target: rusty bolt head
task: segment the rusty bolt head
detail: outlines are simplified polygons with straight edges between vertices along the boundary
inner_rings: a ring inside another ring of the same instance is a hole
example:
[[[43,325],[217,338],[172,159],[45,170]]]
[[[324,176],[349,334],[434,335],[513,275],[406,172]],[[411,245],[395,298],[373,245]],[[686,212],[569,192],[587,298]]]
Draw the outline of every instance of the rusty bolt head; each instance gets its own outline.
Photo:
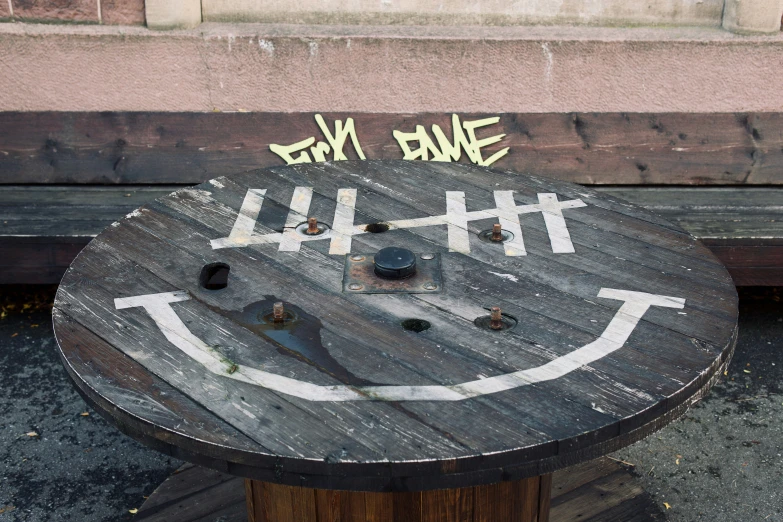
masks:
[[[357,254],[350,256],[350,258],[352,261],[359,262],[364,261],[365,257],[365,256],[360,255]]]
[[[352,283],[348,285],[348,289],[356,291],[361,290],[363,289],[363,285],[358,283]]]
[[[318,227],[318,220],[314,217],[309,217],[307,221],[308,227],[305,234],[313,235],[318,234],[322,231]]]
[[[490,328],[496,330],[502,329],[503,327],[501,308],[497,307],[492,307],[490,310]]]
[[[423,284],[423,288],[426,290],[435,290],[438,288],[437,284],[430,282]]]
[[[273,305],[273,317],[275,322],[284,322],[284,307],[282,302],[275,302]]]
[[[492,241],[502,241],[503,239],[502,230],[502,226],[499,224],[494,224],[493,226],[491,238]]]

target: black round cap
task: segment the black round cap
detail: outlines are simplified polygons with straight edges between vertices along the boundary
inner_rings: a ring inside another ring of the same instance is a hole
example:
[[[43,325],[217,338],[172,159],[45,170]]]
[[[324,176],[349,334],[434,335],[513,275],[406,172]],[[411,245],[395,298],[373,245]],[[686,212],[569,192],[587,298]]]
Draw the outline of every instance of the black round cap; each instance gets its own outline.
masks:
[[[389,279],[402,279],[413,275],[416,271],[416,257],[414,253],[407,249],[395,247],[387,247],[382,249],[374,255],[375,272],[378,276]]]

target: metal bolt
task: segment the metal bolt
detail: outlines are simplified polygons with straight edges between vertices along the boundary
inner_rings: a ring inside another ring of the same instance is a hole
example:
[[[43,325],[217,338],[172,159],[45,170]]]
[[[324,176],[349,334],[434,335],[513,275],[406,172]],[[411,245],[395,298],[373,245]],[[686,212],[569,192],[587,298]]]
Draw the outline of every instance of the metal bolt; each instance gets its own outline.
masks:
[[[423,254],[419,257],[424,260],[430,260],[434,259],[435,255],[433,254],[427,253],[429,254]]]
[[[282,302],[275,302],[273,305],[273,314],[274,322],[284,322],[284,307]]]
[[[423,284],[423,288],[426,290],[435,290],[438,288],[437,284],[430,282]]]
[[[491,314],[490,315],[490,328],[494,330],[499,330],[503,328],[502,315],[500,307],[492,307],[490,310]]]
[[[363,261],[365,258],[364,256],[360,255],[352,255],[350,258],[352,261],[359,262]]]
[[[308,227],[305,233],[309,235],[315,235],[320,233],[322,231],[318,227],[318,220],[314,217],[309,217],[307,221]]]
[[[364,286],[358,283],[352,283],[348,285],[348,289],[357,291],[362,289],[363,287]]]
[[[503,240],[502,231],[502,226],[499,224],[494,224],[493,226],[491,238],[492,241],[496,241],[498,242]]]

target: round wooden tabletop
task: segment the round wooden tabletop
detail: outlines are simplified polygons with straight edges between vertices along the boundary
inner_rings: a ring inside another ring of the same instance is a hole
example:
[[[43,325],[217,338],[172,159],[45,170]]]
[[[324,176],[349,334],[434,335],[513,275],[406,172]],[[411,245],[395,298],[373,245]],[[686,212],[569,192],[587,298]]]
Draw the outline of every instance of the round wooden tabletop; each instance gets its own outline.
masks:
[[[534,476],[607,453],[642,438],[683,413],[718,378],[730,358],[737,334],[737,295],[729,274],[707,249],[680,228],[643,209],[572,184],[515,173],[450,163],[368,161],[293,165],[238,174],[180,190],[138,210],[107,229],[83,250],[62,280],[52,316],[64,365],[83,396],[127,433],[170,454],[245,477],[310,488],[401,491],[464,487]]]

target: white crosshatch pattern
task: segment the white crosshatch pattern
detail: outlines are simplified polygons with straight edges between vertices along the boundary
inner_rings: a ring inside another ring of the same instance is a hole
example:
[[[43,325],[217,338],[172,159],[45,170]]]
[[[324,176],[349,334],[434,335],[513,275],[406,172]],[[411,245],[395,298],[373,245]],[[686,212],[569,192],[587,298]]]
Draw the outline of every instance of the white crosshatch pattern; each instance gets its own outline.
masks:
[[[421,400],[458,401],[557,379],[606,356],[623,347],[645,314],[652,306],[683,309],[686,299],[629,290],[601,288],[596,297],[621,301],[621,305],[597,339],[539,366],[453,385],[380,385],[376,386],[320,385],[247,366],[236,366],[228,373],[225,361],[191,331],[171,304],[191,299],[186,291],[157,293],[114,299],[116,309],[143,308],[170,343],[212,373],[310,401],[417,401]],[[495,208],[468,212],[464,191],[445,191],[445,215],[386,221],[390,229],[404,229],[428,226],[446,225],[450,252],[470,254],[468,225],[470,221],[497,218],[503,229],[513,234],[513,240],[504,243],[505,256],[527,256],[519,214],[541,212],[554,254],[575,253],[562,210],[588,206],[580,199],[562,201],[553,193],[537,193],[538,204],[517,205],[512,190],[494,190]],[[297,186],[294,190],[283,232],[260,234],[254,232],[267,189],[251,189],[247,191],[232,230],[227,237],[211,240],[212,249],[233,248],[262,244],[278,244],[278,251],[298,252],[303,241],[330,240],[330,255],[350,254],[352,236],[367,232],[367,224],[354,224],[357,196],[357,189],[339,188],[332,227],[320,235],[308,236],[297,233],[296,227],[307,220],[314,188]]]
[[[575,253],[563,211],[587,206],[580,198],[561,202],[555,193],[538,193],[538,204],[519,205],[515,202],[513,191],[499,190],[494,192],[496,207],[477,211],[468,211],[464,191],[445,191],[445,214],[418,218],[385,221],[390,229],[407,229],[419,227],[445,225],[447,229],[449,251],[470,254],[468,223],[472,221],[497,218],[503,229],[513,234],[513,239],[503,243],[506,256],[527,256],[519,215],[540,212],[543,216],[553,254]],[[278,250],[296,252],[303,241],[330,240],[329,254],[342,255],[350,253],[352,236],[366,233],[368,224],[354,225],[357,195],[356,189],[338,189],[334,218],[331,229],[319,235],[307,236],[297,233],[294,227],[306,221],[314,188],[297,186],[294,191],[283,232],[256,234],[254,230],[266,193],[266,189],[248,189],[233,227],[228,236],[211,240],[212,249],[235,248],[261,244],[278,244]]]

